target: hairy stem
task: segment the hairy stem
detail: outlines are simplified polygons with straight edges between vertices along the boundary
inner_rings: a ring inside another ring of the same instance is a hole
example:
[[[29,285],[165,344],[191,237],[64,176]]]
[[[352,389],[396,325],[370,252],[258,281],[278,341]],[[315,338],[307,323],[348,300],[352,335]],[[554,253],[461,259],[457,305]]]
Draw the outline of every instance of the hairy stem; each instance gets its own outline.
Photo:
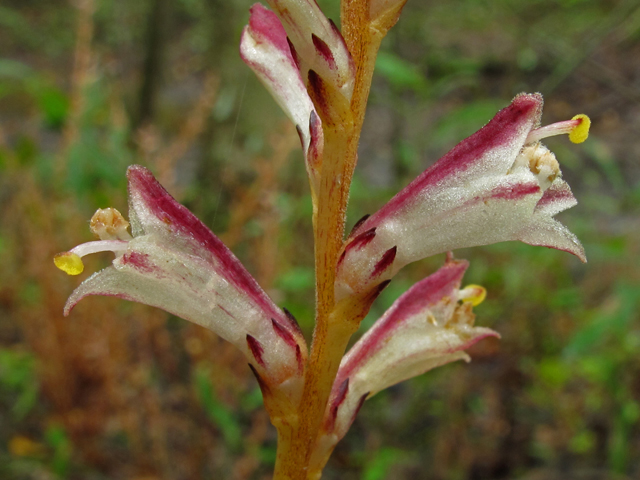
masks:
[[[309,361],[307,367],[302,399],[296,423],[279,428],[278,455],[274,480],[306,480],[311,477],[319,478],[319,472],[309,472],[309,462],[322,422],[335,377],[350,338],[359,327],[362,315],[351,315],[335,305],[334,294],[335,273],[338,257],[342,248],[349,191],[353,174],[357,161],[357,149],[366,108],[377,52],[384,34],[369,28],[368,16],[360,14],[366,10],[366,2],[358,0],[345,3],[351,6],[347,16],[343,15],[343,29],[356,66],[356,76],[353,95],[347,108],[348,115],[340,114],[340,99],[328,92],[329,100],[335,100],[334,111],[322,116],[325,141],[320,186],[315,207],[314,230],[316,269],[316,323]]]

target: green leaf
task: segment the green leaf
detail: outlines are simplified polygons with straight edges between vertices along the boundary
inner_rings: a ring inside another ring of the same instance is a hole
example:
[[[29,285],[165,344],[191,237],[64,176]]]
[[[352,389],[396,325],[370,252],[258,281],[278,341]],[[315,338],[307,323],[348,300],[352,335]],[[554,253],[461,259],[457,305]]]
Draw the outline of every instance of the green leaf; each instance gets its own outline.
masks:
[[[242,438],[241,429],[234,412],[217,399],[206,368],[200,367],[195,370],[194,378],[197,394],[205,412],[211,421],[215,423],[219,428],[224,438],[227,445],[234,450],[239,450],[242,443]]]
[[[392,448],[382,448],[376,452],[373,458],[365,467],[362,477],[363,480],[382,480],[386,479],[390,468],[397,464],[402,462],[407,456],[405,452],[401,450]]]
[[[614,338],[621,340],[625,337],[630,324],[635,319],[640,303],[640,298],[637,294],[637,286],[625,283],[621,283],[616,287],[615,294],[594,314],[592,318],[581,330],[577,331],[564,350],[564,354],[569,357],[578,355],[593,354],[595,350]]]
[[[66,478],[69,470],[72,452],[72,445],[66,432],[62,426],[56,425],[52,425],[46,430],[45,435],[46,441],[53,450],[53,456],[51,460],[51,469],[59,478]]]
[[[0,351],[0,390],[5,390],[14,393],[18,398],[14,397],[14,402],[11,410],[14,416],[19,420],[23,418],[33,409],[37,402],[38,394],[38,384],[35,369],[35,360],[31,354],[24,352],[4,349]]]
[[[420,70],[419,67],[389,52],[379,52],[376,62],[376,72],[388,80],[392,86],[403,89],[410,89],[420,93],[427,91],[427,80]]]
[[[308,267],[295,267],[286,272],[277,279],[278,288],[288,292],[297,292],[307,290],[313,288],[315,281],[314,272],[312,268]]]
[[[0,58],[0,78],[4,78],[16,80],[22,80],[26,78],[33,73],[29,66],[21,62],[12,59]]]

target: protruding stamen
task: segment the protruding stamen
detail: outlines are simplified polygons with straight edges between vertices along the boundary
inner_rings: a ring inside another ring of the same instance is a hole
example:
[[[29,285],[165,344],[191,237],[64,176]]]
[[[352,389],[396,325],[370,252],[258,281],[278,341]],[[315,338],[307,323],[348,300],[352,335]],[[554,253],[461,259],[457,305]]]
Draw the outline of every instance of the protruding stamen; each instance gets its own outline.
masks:
[[[54,255],[54,262],[55,266],[69,275],[79,275],[84,269],[84,265],[81,259],[81,257],[74,253],[70,252],[64,252]]]
[[[109,251],[119,254],[125,252],[128,246],[129,241],[115,240],[102,240],[98,241],[87,242],[79,245],[70,250],[69,253],[73,253],[81,257],[91,254]]]
[[[538,141],[544,138],[568,133],[570,141],[574,143],[582,143],[587,139],[591,121],[588,116],[583,114],[575,115],[571,120],[559,122],[532,130],[526,139],[525,144],[530,144]]]
[[[127,230],[129,223],[116,208],[107,208],[97,210],[92,217],[90,223],[90,229],[96,236],[102,240],[129,240],[132,238]]]
[[[480,304],[485,300],[487,293],[486,289],[479,285],[472,284],[467,286],[459,292],[459,298],[464,302],[469,302],[474,307]]]
[[[54,256],[54,262],[57,267],[69,275],[77,275],[83,272],[84,266],[81,258],[90,254],[108,251],[114,252],[117,255],[127,251],[128,242],[119,240],[101,240],[85,243],[77,246],[67,252],[60,253]]]

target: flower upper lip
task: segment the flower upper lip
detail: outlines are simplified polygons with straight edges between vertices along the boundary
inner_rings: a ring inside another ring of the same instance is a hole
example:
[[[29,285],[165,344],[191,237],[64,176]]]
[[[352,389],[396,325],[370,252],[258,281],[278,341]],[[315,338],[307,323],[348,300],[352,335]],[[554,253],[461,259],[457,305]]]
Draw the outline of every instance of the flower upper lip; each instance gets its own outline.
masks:
[[[522,148],[528,135],[540,122],[543,101],[540,94],[522,95],[515,98],[511,105],[500,111],[489,124],[468,138],[461,142],[437,162],[421,174],[395,196],[381,209],[364,223],[359,230],[363,231],[395,212],[401,207],[413,201],[418,201],[418,192],[430,186],[440,186],[450,183],[460,184],[479,174],[484,176],[505,174],[512,165],[518,153]]]

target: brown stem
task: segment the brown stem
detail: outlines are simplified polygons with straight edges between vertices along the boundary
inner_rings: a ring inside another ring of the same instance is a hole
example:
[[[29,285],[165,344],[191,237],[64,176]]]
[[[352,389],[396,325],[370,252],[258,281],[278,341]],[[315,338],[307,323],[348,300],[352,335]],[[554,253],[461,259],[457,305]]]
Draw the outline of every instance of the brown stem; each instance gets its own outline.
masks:
[[[293,432],[283,432],[280,438],[285,442],[279,442],[277,467],[274,479],[304,480],[312,449],[319,430],[330,391],[341,359],[352,331],[344,331],[348,324],[340,321],[331,321],[334,304],[334,291],[335,268],[342,243],[345,220],[345,214],[350,178],[346,183],[342,180],[348,172],[344,171],[346,165],[345,156],[346,147],[353,136],[351,129],[333,128],[326,122],[323,170],[334,174],[322,175],[315,226],[317,306],[316,328],[305,379],[302,401],[299,410],[299,425],[293,427]]]
[[[346,115],[341,111],[340,98],[325,85],[322,90],[310,91],[322,118],[325,141],[321,177],[314,221],[317,302],[316,323],[310,357],[307,367],[302,400],[296,421],[279,427],[278,455],[274,475],[274,480],[306,480],[310,474],[318,478],[319,472],[309,472],[309,462],[322,422],[333,383],[343,355],[350,338],[357,329],[363,315],[355,314],[361,305],[345,311],[340,305],[336,306],[334,296],[335,271],[339,253],[342,247],[349,190],[357,159],[357,149],[371,83],[377,52],[384,34],[370,26],[367,15],[367,2],[361,0],[347,1],[343,4],[343,31],[356,65],[356,76],[353,95]],[[363,312],[369,308],[363,304]]]

